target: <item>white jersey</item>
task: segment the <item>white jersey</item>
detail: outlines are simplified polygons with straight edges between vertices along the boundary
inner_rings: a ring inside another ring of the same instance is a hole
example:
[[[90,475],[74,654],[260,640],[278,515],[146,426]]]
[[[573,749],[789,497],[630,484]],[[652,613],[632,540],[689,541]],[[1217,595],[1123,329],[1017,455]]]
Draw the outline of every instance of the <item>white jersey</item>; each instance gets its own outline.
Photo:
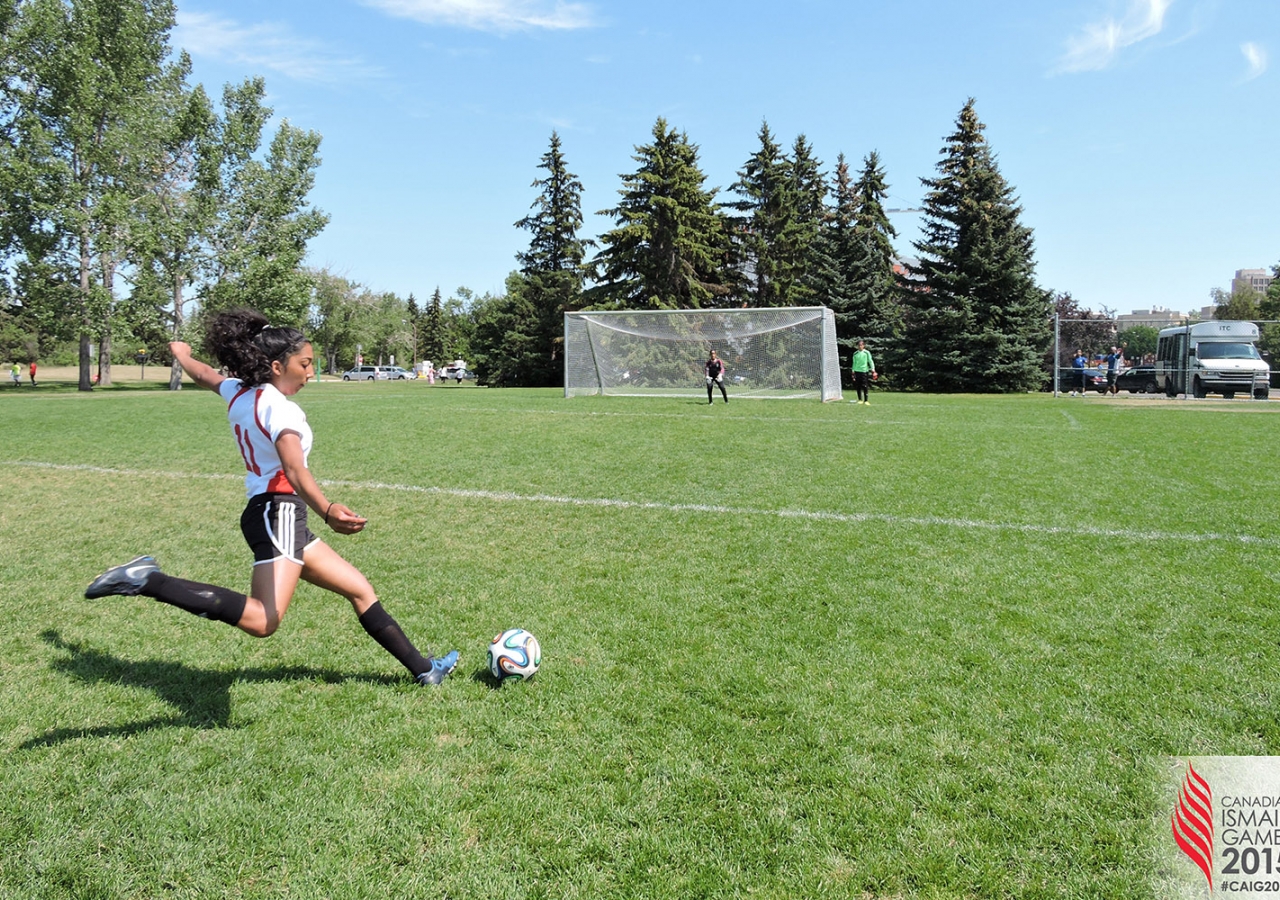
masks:
[[[312,445],[313,435],[302,409],[270,383],[246,388],[239,379],[226,378],[219,387],[219,393],[228,404],[228,419],[247,470],[245,485],[248,498],[264,493],[297,493],[284,473],[275,442],[283,432],[290,431],[299,434],[305,465]]]

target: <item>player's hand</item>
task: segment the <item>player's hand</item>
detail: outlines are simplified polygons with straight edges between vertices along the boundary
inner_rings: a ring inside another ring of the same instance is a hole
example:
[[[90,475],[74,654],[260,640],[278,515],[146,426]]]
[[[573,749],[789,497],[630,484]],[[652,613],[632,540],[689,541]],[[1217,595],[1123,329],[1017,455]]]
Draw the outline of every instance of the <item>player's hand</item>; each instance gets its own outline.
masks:
[[[188,343],[181,341],[170,341],[169,348],[172,356],[180,358],[191,356],[192,350]]]
[[[362,531],[367,522],[367,518],[359,516],[353,512],[350,508],[343,504],[336,502],[330,506],[326,517],[328,525],[333,531],[343,534],[353,534]]]

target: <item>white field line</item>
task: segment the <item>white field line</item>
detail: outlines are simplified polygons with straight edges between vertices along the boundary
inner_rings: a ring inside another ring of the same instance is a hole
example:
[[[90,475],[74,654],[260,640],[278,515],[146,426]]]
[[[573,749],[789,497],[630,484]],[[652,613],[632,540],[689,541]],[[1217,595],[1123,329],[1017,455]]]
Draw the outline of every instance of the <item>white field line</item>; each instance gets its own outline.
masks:
[[[907,516],[877,513],[847,513],[791,509],[770,509],[703,504],[679,504],[606,498],[579,498],[550,495],[347,480],[317,479],[319,485],[363,490],[433,495],[500,502],[533,503],[630,510],[760,517],[846,524],[879,523],[894,526],[922,527],[1026,534],[1030,535],[1102,537],[1140,542],[1225,543],[1265,547],[1280,547],[1280,538],[1213,532],[1179,532],[1114,528],[1084,525],[1061,526],[985,521],[939,516]],[[17,461],[9,464],[21,467],[59,471],[85,472],[125,478],[232,481],[242,481],[243,475],[170,472],[72,464],[60,464],[31,461]]]

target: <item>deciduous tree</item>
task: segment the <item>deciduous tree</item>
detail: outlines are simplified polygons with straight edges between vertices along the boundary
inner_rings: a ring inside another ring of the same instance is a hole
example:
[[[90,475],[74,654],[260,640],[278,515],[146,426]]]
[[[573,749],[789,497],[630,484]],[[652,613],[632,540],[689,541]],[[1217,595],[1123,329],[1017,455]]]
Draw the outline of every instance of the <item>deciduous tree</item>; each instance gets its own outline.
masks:
[[[163,80],[175,12],[171,0],[31,0],[6,3],[0,49],[4,62],[0,90],[5,175],[0,181],[8,234],[20,245],[25,256],[27,295],[34,302],[69,299],[73,307],[71,321],[79,343],[80,389],[90,390],[90,340],[105,330],[112,299],[110,288],[132,212],[127,193],[130,169],[142,164],[155,123],[147,98]]]
[[[216,144],[218,180],[215,223],[211,242],[213,269],[201,295],[205,312],[240,306],[256,307],[276,324],[303,325],[313,289],[308,272],[302,268],[308,242],[327,225],[328,215],[306,204],[319,164],[320,134],[292,127],[287,120],[281,123],[262,159],[258,157],[264,127],[273,110],[263,104],[265,85],[260,77],[224,90],[224,115]]]

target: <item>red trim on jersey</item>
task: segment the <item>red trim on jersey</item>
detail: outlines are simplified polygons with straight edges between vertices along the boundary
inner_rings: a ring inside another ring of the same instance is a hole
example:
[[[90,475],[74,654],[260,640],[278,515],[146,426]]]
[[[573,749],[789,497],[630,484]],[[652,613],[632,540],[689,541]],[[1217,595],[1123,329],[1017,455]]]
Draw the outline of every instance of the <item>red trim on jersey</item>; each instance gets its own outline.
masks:
[[[263,435],[267,437],[268,441],[271,441],[271,436],[267,429],[263,425],[259,413],[259,405],[263,392],[260,387],[256,392],[254,400],[254,420]]]
[[[266,487],[266,492],[279,493],[292,493],[296,494],[296,491],[290,483],[282,469],[273,476]]]
[[[228,403],[228,410],[239,398],[253,388],[242,386],[240,390],[236,394]]]
[[[248,435],[241,429],[240,425],[236,424],[234,430],[238,448],[239,448],[245,463],[246,469],[256,475],[261,475],[261,471],[256,462],[256,456],[253,449],[252,442],[248,439]]]

